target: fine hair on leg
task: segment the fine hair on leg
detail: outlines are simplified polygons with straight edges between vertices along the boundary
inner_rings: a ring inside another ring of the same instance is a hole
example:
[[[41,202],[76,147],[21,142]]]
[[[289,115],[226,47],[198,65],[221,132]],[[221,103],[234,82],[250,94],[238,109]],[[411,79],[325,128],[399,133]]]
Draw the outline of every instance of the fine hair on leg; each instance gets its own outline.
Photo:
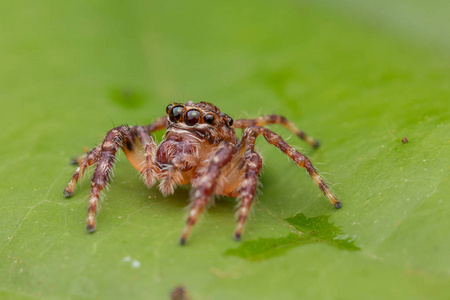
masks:
[[[201,175],[195,187],[195,191],[193,194],[192,205],[187,222],[180,239],[180,244],[184,245],[194,224],[197,222],[199,216],[208,202],[209,202],[213,194],[222,169],[227,164],[230,162],[233,156],[235,148],[231,145],[225,142],[223,142],[219,148],[214,154],[209,161],[209,165],[205,173]]]

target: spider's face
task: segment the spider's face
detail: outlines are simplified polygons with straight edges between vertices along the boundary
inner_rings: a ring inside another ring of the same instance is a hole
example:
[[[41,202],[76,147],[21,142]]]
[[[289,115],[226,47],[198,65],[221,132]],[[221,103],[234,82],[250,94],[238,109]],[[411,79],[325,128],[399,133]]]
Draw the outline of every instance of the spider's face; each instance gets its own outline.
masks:
[[[184,104],[177,103],[169,104],[166,109],[166,112],[168,116],[169,124],[177,127],[188,128],[192,128],[217,127],[224,126],[231,128],[233,124],[233,119],[219,110],[216,106],[206,102],[201,102],[196,104],[190,101]]]
[[[184,104],[178,103],[169,104],[166,109],[168,120],[167,124],[168,132],[173,131],[179,133],[181,133],[175,129],[180,129],[195,133],[210,140],[214,140],[214,143],[221,139],[230,140],[230,136],[234,136],[233,119],[226,114],[222,113],[217,107],[210,103],[204,102],[196,103],[189,101]]]

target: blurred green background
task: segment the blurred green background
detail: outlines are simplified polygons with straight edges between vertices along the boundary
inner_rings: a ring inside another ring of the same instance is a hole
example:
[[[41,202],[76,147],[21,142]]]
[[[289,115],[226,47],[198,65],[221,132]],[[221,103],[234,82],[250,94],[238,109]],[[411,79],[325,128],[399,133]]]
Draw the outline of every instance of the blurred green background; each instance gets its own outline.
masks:
[[[192,299],[447,299],[450,294],[450,184],[449,180],[450,106],[450,2],[441,0],[426,1],[226,1],[6,1],[0,2],[0,137],[4,144],[0,148],[0,299],[169,299],[172,289],[183,285]],[[251,117],[272,113],[283,114],[323,144],[316,152],[278,126],[271,127],[307,155],[319,167],[345,206],[336,211],[310,179],[273,147],[259,139],[258,145],[265,160],[261,191],[240,244],[233,241],[235,199],[220,197],[195,227],[185,248],[177,244],[185,219],[190,188],[183,187],[166,199],[155,189],[148,190],[122,154],[116,167],[114,179],[102,202],[96,233],[90,235],[84,230],[90,179],[80,182],[72,199],[64,199],[61,193],[75,168],[67,162],[87,147],[94,147],[108,130],[120,124],[147,124],[163,114],[169,101],[211,101],[234,118]],[[405,135],[410,142],[400,143]]]

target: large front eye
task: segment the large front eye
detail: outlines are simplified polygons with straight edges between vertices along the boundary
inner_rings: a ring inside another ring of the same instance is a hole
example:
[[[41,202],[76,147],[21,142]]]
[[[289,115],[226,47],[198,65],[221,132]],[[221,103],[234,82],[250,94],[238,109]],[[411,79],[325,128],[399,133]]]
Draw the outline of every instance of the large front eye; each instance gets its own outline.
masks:
[[[227,121],[229,126],[232,126],[233,124],[233,119],[231,117],[227,116]]]
[[[169,117],[170,121],[174,122],[178,122],[183,113],[183,109],[184,110],[182,106],[176,106],[174,107],[173,107],[169,115]]]
[[[197,124],[200,118],[200,111],[194,109],[190,110],[186,113],[184,123],[189,126],[193,126],[193,125]]]

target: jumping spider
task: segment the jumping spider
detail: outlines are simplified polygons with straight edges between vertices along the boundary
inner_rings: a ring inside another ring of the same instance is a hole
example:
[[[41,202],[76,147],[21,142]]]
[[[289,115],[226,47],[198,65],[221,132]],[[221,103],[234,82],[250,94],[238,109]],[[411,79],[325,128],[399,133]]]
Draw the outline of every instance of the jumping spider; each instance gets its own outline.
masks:
[[[191,204],[189,216],[179,243],[184,245],[192,227],[205,207],[214,195],[221,195],[240,198],[240,205],[238,215],[238,222],[234,235],[235,241],[240,239],[248,213],[256,192],[258,178],[262,165],[262,159],[255,149],[256,138],[261,135],[270,143],[285,153],[300,167],[305,168],[315,182],[336,208],[342,206],[316,171],[309,159],[289,145],[277,134],[263,126],[270,124],[280,124],[314,147],[319,147],[318,142],[311,138],[284,117],[277,115],[264,116],[254,119],[240,119],[235,121],[212,104],[205,102],[196,103],[189,101],[184,104],[174,103],[167,106],[166,111],[167,115],[158,119],[148,126],[119,126],[109,131],[103,142],[78,160],[79,165],[64,191],[64,196],[69,197],[73,194],[76,183],[83,175],[89,166],[97,164],[92,178],[87,221],[87,230],[92,233],[95,229],[95,218],[100,193],[106,186],[110,178],[116,152],[121,148],[130,162],[142,175],[146,185],[150,188],[159,180],[159,188],[164,196],[174,193],[175,186],[191,183],[194,190],[191,196]],[[152,136],[152,132],[166,128],[165,139],[158,146]],[[241,140],[236,137],[235,128],[244,129]]]

